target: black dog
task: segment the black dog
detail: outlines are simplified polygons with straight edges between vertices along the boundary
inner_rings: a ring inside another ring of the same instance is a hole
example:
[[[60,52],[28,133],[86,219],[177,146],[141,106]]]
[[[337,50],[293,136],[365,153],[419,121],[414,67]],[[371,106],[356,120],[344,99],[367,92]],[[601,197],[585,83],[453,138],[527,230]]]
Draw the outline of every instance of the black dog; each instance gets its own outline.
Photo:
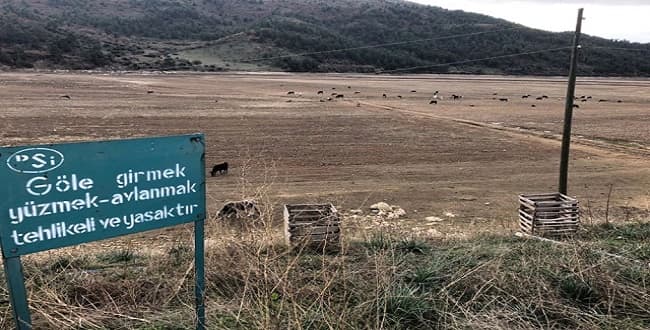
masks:
[[[222,174],[227,174],[228,170],[228,163],[226,162],[223,163],[214,165],[213,169],[212,167],[211,175],[212,177],[216,176],[217,173]]]

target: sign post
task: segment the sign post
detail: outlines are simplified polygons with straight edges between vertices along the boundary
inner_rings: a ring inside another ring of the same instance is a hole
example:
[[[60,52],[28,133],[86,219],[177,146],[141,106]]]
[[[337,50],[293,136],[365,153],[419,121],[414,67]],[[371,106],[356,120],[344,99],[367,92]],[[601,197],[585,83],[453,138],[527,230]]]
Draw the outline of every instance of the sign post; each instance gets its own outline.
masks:
[[[10,301],[13,308],[13,313],[16,324],[18,330],[31,329],[31,319],[27,299],[27,295],[24,283],[23,271],[20,257],[13,257],[11,258],[3,259],[5,274],[9,290]]]
[[[191,222],[195,222],[195,257],[197,329],[205,329],[204,239],[205,197],[204,138],[202,134],[166,137],[48,145],[41,146],[0,148],[0,244],[11,301],[18,329],[32,329],[20,256],[32,253],[79,244]]]

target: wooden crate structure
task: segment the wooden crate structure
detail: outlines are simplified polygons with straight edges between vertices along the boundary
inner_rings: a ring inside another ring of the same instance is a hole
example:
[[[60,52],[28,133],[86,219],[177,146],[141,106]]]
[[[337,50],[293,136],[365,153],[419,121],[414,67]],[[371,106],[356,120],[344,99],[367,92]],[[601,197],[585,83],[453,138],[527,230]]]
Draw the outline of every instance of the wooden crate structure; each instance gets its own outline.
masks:
[[[340,250],[340,218],[336,209],[333,205],[329,204],[288,204],[284,206],[284,223],[286,240],[288,245],[293,247],[332,251],[336,251]]]
[[[525,194],[519,195],[519,219],[520,227],[525,233],[542,236],[547,235],[555,236],[560,235],[569,235],[575,233],[579,227],[579,204],[577,200],[559,193],[548,193],[544,194]]]

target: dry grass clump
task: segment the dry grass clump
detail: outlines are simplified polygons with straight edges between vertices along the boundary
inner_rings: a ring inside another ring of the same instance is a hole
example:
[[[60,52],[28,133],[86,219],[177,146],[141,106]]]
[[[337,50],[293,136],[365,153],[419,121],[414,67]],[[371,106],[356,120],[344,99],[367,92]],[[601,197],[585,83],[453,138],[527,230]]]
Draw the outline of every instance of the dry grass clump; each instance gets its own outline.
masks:
[[[592,227],[567,245],[507,237],[489,236],[457,241],[444,240],[430,241],[406,237],[396,237],[384,232],[369,233],[366,238],[344,242],[342,254],[328,254],[288,248],[272,224],[262,224],[256,228],[236,229],[210,221],[208,233],[206,263],[208,326],[212,329],[382,329],[528,329],[533,328],[564,329],[626,328],[641,329],[650,327],[650,268],[650,224],[638,224],[618,227],[610,225]],[[136,250],[117,250],[92,254],[64,256],[54,260],[25,262],[25,268],[35,328],[85,329],[193,329],[193,250],[190,237],[159,253],[146,255]],[[6,301],[1,307],[0,328],[11,328],[13,320]],[[626,257],[618,258],[599,252],[606,250]],[[8,299],[2,282],[1,300]]]

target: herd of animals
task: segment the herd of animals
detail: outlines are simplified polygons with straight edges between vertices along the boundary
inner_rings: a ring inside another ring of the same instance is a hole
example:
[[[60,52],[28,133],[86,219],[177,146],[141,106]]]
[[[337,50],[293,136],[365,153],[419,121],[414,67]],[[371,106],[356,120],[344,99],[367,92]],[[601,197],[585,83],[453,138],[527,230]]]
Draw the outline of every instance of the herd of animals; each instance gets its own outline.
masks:
[[[439,91],[435,91],[429,101],[429,104],[434,105],[445,99],[444,98]],[[332,92],[329,97],[320,99],[320,102],[332,101],[335,99],[343,99],[346,95],[336,92]],[[574,97],[574,101],[579,101],[583,103],[593,99],[592,96],[583,95],[579,97]],[[498,100],[502,102],[509,102],[511,98],[505,97],[498,97],[498,93],[493,93],[492,100]],[[451,94],[449,98],[453,101],[463,99],[463,95]],[[550,97],[546,95],[536,96],[534,100],[542,101]],[[292,90],[289,90],[286,95],[296,95],[301,96],[303,95]],[[525,100],[533,97],[531,94],[525,94],[520,97]],[[325,90],[319,90],[318,89],[317,95],[325,96]],[[71,96],[67,95],[61,95],[60,98],[71,100]],[[599,99],[597,103],[610,102],[608,99]],[[386,92],[381,95],[385,99],[390,98]],[[146,94],[153,94],[154,90],[148,90]],[[403,95],[396,95],[397,99],[402,99]],[[579,104],[574,104],[573,108],[580,108]],[[353,94],[361,94],[361,91],[356,90]],[[621,99],[614,101],[617,103],[623,103]],[[417,90],[411,90],[410,93],[417,93]],[[531,107],[536,107],[536,104],[531,104]],[[347,86],[348,90],[352,88],[351,86]],[[332,87],[332,90],[336,90],[336,87]],[[474,105],[470,103],[470,107],[474,107]],[[287,102],[291,102],[290,98]]]
[[[345,97],[344,93],[332,92],[329,97],[320,99],[320,102],[332,101],[335,99],[341,99]],[[429,104],[438,104],[438,102],[444,100],[444,98],[439,91],[435,91],[429,101]],[[594,98],[591,96],[584,95],[579,97],[574,98],[575,101],[586,102]],[[509,102],[511,98],[503,97],[498,97],[498,93],[493,93],[493,100],[498,100],[502,102]],[[461,100],[464,96],[455,94],[451,94],[449,97],[450,100]],[[535,100],[542,101],[549,98],[548,94],[535,97]],[[296,95],[301,96],[303,95],[293,90],[289,90],[286,95]],[[525,94],[520,97],[526,100],[534,96],[531,94]],[[316,94],[324,97],[326,91],[322,90],[318,90]],[[599,103],[611,101],[607,99],[598,99]],[[386,92],[381,95],[385,99],[390,98]],[[396,95],[397,99],[402,99],[403,95]],[[580,108],[579,104],[574,104],[573,108]],[[417,90],[411,90],[411,93],[417,93]],[[360,94],[360,91],[354,91],[354,94]],[[622,103],[622,100],[617,100],[616,103]],[[531,107],[536,107],[536,104],[531,104]],[[348,90],[352,88],[351,86],[347,86]],[[332,90],[336,90],[336,87],[332,87]],[[470,107],[474,107],[474,105],[470,103]],[[291,102],[291,100],[287,100],[287,102]]]
[[[210,173],[212,177],[219,175],[226,175],[228,172],[228,162],[222,162],[224,163],[215,164]],[[429,100],[429,104],[438,104],[438,102],[445,99],[440,93],[439,91],[435,91]],[[332,101],[333,98],[340,99],[345,98],[344,94],[336,92],[332,92],[329,97],[320,99],[320,102]],[[574,100],[584,103],[594,98],[591,96],[583,95],[579,97],[574,97]],[[508,102],[511,100],[506,97],[499,97],[497,92],[493,94],[492,100],[498,100],[502,102]],[[458,101],[463,99],[463,95],[451,94],[449,99],[453,101]],[[548,94],[535,97],[535,100],[541,101],[549,98]],[[531,94],[525,94],[520,97],[526,100],[534,96]],[[303,96],[290,89],[286,95],[296,95]],[[67,95],[61,95],[60,98],[71,100],[71,96]],[[322,90],[318,90],[316,95],[324,95],[326,91]],[[387,93],[383,93],[381,97],[385,99],[389,98]],[[596,102],[611,102],[607,99],[600,99]],[[146,94],[153,94],[154,90],[148,90]],[[402,99],[403,95],[396,95],[397,99]],[[579,104],[574,104],[573,108],[579,108]],[[417,90],[411,90],[410,93],[417,93]],[[354,94],[360,94],[360,91],[354,91]],[[622,100],[617,100],[616,103],[622,103]],[[531,107],[536,107],[536,104],[531,104]],[[351,90],[351,85],[346,87]],[[332,90],[336,90],[336,87],[332,87]],[[475,105],[470,104],[470,108]]]
[[[331,92],[328,97],[325,98],[325,90],[317,90],[316,94],[323,97],[319,100],[322,102],[332,101],[335,99],[342,99],[346,96],[342,93],[336,92]],[[226,175],[228,172],[228,162],[225,162],[214,165],[211,171],[211,176],[214,177],[218,175]],[[429,100],[429,104],[435,105],[446,98],[438,91],[435,91]],[[525,99],[534,98],[538,101],[549,99],[549,95],[534,96],[530,94],[523,94],[520,99]],[[501,102],[509,102],[511,98],[498,96],[498,93],[492,93],[492,100],[497,100]],[[574,97],[574,101],[578,101],[584,103],[593,99],[593,96],[583,95],[579,97]],[[459,101],[463,99],[463,95],[452,94],[446,99],[453,101]],[[286,94],[289,95],[302,96],[302,94],[290,89]],[[597,103],[610,102],[608,99],[599,99]],[[381,97],[388,100],[389,96],[387,93],[383,93]],[[403,99],[403,95],[395,95],[396,98]],[[573,108],[580,108],[579,104],[574,104]],[[361,91],[354,91],[353,94],[361,94]],[[417,93],[417,90],[411,90],[410,93]],[[615,103],[622,103],[622,100],[616,100]],[[531,107],[536,107],[536,104],[531,104]],[[148,95],[154,92],[152,91],[148,91]],[[332,87],[331,90],[336,90],[336,87]],[[347,89],[351,89],[351,86],[347,86]],[[470,107],[474,107],[474,104],[470,104]],[[69,98],[66,94],[64,97]],[[361,104],[357,104],[358,107]]]

